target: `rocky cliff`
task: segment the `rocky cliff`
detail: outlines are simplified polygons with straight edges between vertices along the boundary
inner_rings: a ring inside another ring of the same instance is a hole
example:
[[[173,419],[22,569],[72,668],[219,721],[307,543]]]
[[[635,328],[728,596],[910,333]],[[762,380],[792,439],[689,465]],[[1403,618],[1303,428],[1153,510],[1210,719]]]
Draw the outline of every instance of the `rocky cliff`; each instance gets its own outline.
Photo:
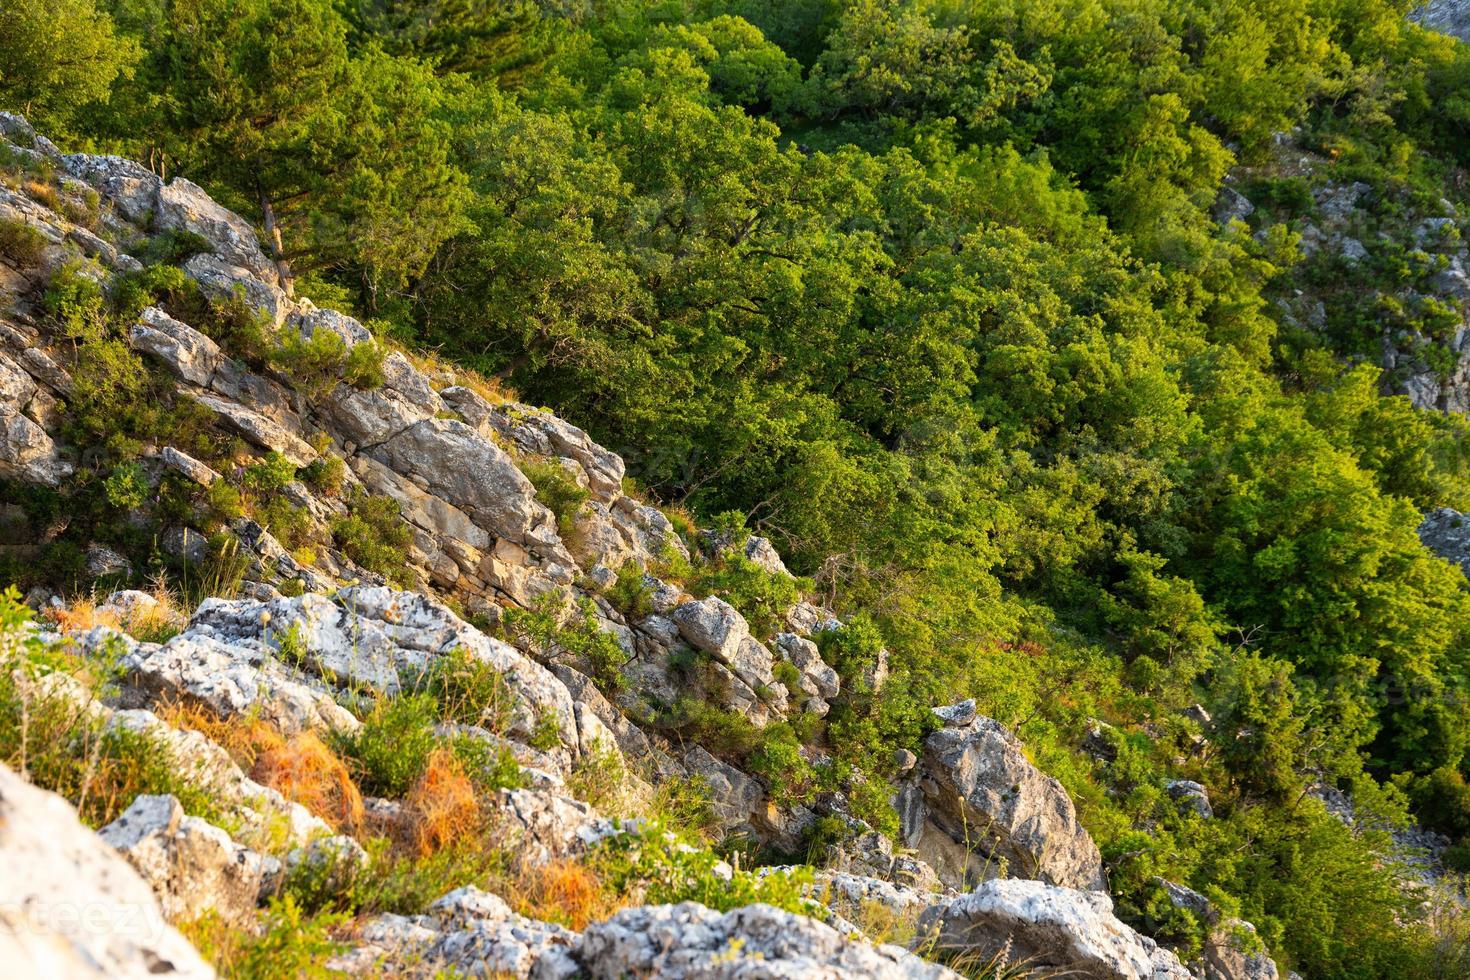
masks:
[[[486,380],[391,347],[355,318],[285,293],[252,228],[182,177],[167,181],[127,159],[62,153],[17,116],[0,115],[5,175],[0,187],[0,527],[10,569],[37,566],[118,588],[92,603],[39,584],[28,593],[31,623],[5,626],[4,704],[57,725],[48,770],[28,747],[0,775],[0,950],[35,975],[211,975],[175,924],[199,938],[201,916],[247,935],[273,928],[283,899],[356,914],[335,926],[328,958],[334,970],[540,977],[941,977],[968,963],[1109,978],[1274,977],[1272,961],[1222,923],[1189,965],[1113,916],[1103,860],[1060,783],[1035,768],[1016,736],[966,703],[936,708],[923,741],[870,772],[839,762],[833,746],[798,736],[845,698],[880,696],[888,673],[881,648],[839,657],[847,627],[803,594],[767,540],[679,525],[626,486],[623,461],[566,420],[507,397]],[[409,853],[430,862],[466,834],[493,843],[498,864],[444,895],[382,897]],[[589,867],[626,883],[597,915],[541,917],[546,870]],[[772,864],[752,872],[666,830],[657,800],[679,786],[697,799],[707,830]],[[96,761],[125,757],[131,744],[166,770],[126,779]],[[432,732],[395,724],[402,704],[430,713]],[[453,759],[394,776],[417,748]],[[200,600],[178,612],[159,581],[179,583]],[[98,800],[98,770],[134,792]],[[22,776],[67,793],[78,811]],[[776,867],[799,854],[817,867]],[[85,779],[62,779],[81,758]]]

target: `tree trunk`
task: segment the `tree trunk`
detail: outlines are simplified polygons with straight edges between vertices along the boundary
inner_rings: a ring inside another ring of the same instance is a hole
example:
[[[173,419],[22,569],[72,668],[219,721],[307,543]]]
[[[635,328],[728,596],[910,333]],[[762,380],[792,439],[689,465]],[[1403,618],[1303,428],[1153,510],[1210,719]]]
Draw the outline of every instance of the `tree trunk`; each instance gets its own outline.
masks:
[[[270,198],[261,185],[257,183],[258,196],[263,216],[264,224],[281,287],[288,297],[294,297],[294,279],[285,256],[281,233]]]

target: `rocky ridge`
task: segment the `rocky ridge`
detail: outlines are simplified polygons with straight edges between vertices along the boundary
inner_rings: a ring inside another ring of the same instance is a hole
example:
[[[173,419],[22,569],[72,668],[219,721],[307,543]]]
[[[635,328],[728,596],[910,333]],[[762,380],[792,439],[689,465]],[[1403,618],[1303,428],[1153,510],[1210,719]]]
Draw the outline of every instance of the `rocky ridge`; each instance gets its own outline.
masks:
[[[491,667],[515,695],[504,717],[453,731],[509,751],[525,781],[490,800],[509,848],[530,866],[579,855],[630,828],[577,798],[569,787],[579,766],[618,767],[637,785],[692,778],[708,788],[719,830],[790,854],[822,818],[837,818],[851,833],[808,891],[810,917],[757,904],[720,913],[692,903],[628,907],[579,931],[517,915],[500,895],[459,888],[416,916],[384,915],[356,924],[339,966],[534,976],[954,976],[916,952],[1020,952],[1025,965],[1119,978],[1190,976],[1175,956],[1113,917],[1102,859],[1060,783],[1036,769],[1013,734],[966,702],[937,709],[933,732],[904,765],[892,799],[902,818],[899,840],[890,840],[855,816],[841,791],[788,805],[773,785],[663,720],[684,699],[711,705],[759,730],[806,714],[822,716],[853,682],[877,694],[887,676],[882,651],[862,676],[845,678],[822,658],[822,634],[844,628],[828,609],[793,600],[765,630],[720,595],[696,595],[672,572],[695,551],[729,552],[777,581],[791,578],[769,541],[680,535],[663,512],[624,491],[625,463],[572,424],[396,350],[381,356],[381,384],[304,386],[274,363],[250,363],[172,307],[146,305],[126,340],[232,450],[215,458],[161,441],[143,445],[138,466],[153,495],[169,480],[201,493],[277,456],[298,470],[340,459],[343,485],[328,491],[295,477],[280,488],[313,548],[290,548],[253,516],[232,516],[223,530],[139,507],[178,568],[216,559],[221,537],[245,559],[237,598],[206,598],[159,643],[104,626],[83,630],[36,628],[43,648],[109,654],[120,672],[116,688],[100,696],[60,674],[16,676],[27,697],[65,698],[106,728],[148,733],[228,809],[230,830],[187,812],[175,796],[141,795],[97,834],[81,826],[58,799],[0,772],[0,804],[15,810],[0,826],[16,842],[27,826],[55,825],[60,857],[24,842],[0,846],[0,860],[16,862],[0,886],[0,914],[50,902],[46,888],[131,910],[154,924],[141,939],[10,928],[15,960],[68,973],[209,975],[196,953],[167,925],[208,906],[246,930],[295,868],[320,866],[341,890],[370,860],[349,834],[249,774],[204,732],[165,721],[166,708],[184,704],[215,719],[261,721],[282,735],[352,735],[372,701],[394,696],[452,654]],[[0,185],[0,218],[33,228],[41,241],[30,261],[0,264],[0,477],[20,485],[61,488],[95,462],[66,436],[75,354],[39,301],[42,284],[64,267],[105,284],[141,270],[151,242],[185,239],[196,248],[179,266],[206,301],[253,310],[273,338],[331,336],[340,352],[378,343],[358,320],[287,295],[249,225],[182,177],[166,182],[135,162],[61,152],[16,116],[0,114],[0,131],[11,152],[56,176],[53,197]],[[391,501],[408,532],[397,585],[363,566],[335,529],[358,496]],[[874,901],[920,924],[910,950],[868,942],[847,918]],[[137,580],[130,558],[97,541],[85,553],[93,574]],[[555,512],[530,476],[551,471],[578,491],[576,508]],[[156,600],[126,589],[103,603],[123,623]],[[607,683],[608,665],[565,630],[611,642],[621,683]],[[32,548],[54,530],[10,523],[6,547]],[[368,799],[372,818],[390,826],[403,808],[394,800]],[[94,203],[92,218],[77,221],[55,198]],[[619,605],[612,591],[635,573],[637,602]],[[1248,971],[1199,976],[1275,976],[1267,958]],[[516,628],[525,617],[543,615],[551,632]],[[40,609],[62,600],[33,594]]]

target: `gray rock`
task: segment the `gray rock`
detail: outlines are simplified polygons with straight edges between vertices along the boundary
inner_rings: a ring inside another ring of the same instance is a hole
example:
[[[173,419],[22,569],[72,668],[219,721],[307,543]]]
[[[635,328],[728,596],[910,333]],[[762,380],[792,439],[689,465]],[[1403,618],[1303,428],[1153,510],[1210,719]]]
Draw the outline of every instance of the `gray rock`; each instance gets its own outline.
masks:
[[[120,575],[127,576],[132,574],[132,565],[127,559],[112,549],[95,543],[88,546],[86,553],[86,565],[88,574],[94,577],[109,575]]]
[[[608,504],[622,496],[622,481],[625,470],[623,460],[614,453],[596,444],[584,431],[549,413],[525,405],[515,404],[493,406],[486,415],[479,405],[471,404],[466,417],[478,417],[489,427],[527,452],[549,457],[570,459],[585,477],[586,485],[596,499]],[[456,391],[456,401],[462,404],[472,401]]]
[[[1106,887],[1100,854],[1094,842],[1078,822],[1073,804],[1060,783],[1040,772],[1026,757],[1018,740],[995,720],[978,715],[966,725],[946,725],[925,740],[922,787],[932,821],[956,843],[1007,864],[1011,875],[1038,879],[1060,886],[1099,889]],[[951,707],[949,717],[957,721],[974,709],[963,705]]]
[[[1427,514],[1418,528],[1418,535],[1425,546],[1443,558],[1459,565],[1470,576],[1470,516],[1449,508],[1439,508]]]
[[[201,533],[188,527],[172,526],[165,531],[160,541],[160,547],[165,553],[181,559],[189,564],[201,564],[209,558],[209,540]]]
[[[1278,980],[1278,971],[1274,962],[1261,947],[1252,923],[1235,918],[1224,918],[1206,897],[1184,886],[1161,879],[1154,880],[1165,889],[1171,903],[1176,907],[1191,912],[1209,932],[1203,944],[1198,960],[1189,964],[1191,971],[1203,980]]]
[[[622,980],[627,977],[658,977],[667,980],[787,980],[800,977],[812,980],[946,980],[959,976],[943,966],[927,963],[895,946],[873,946],[850,937],[823,923],[765,905],[752,905],[721,914],[695,903],[625,909],[607,920],[586,928],[577,955],[588,975],[596,980]]]
[[[1224,186],[1221,190],[1216,202],[1213,213],[1216,222],[1222,225],[1226,225],[1233,221],[1242,221],[1255,212],[1255,206],[1245,196],[1232,188]]]
[[[149,886],[117,852],[79,822],[72,807],[59,796],[36,788],[0,764],[0,959],[11,976],[83,978],[213,978],[214,972],[166,920]]]
[[[202,462],[171,446],[166,446],[161,450],[159,458],[165,465],[201,486],[208,487],[220,478],[219,474]]]
[[[695,745],[685,753],[683,761],[691,775],[703,781],[708,789],[712,807],[722,829],[726,834],[750,829],[755,814],[764,801],[765,793],[760,783],[740,770],[716,758],[701,746]]]
[[[280,861],[234,843],[227,832],[197,817],[186,817],[176,797],[142,795],[112,823],[97,832],[100,838],[118,850],[155,892],[166,917],[176,921],[194,918],[211,909],[232,926],[253,927],[256,907],[261,898],[279,885],[282,869]]]
[[[697,649],[707,652],[726,664],[732,663],[739,654],[741,645],[749,636],[749,627],[740,613],[722,599],[713,596],[702,600],[687,602],[674,609],[669,618],[678,626],[682,637]]]
[[[154,225],[159,230],[175,230],[196,234],[208,242],[214,252],[231,264],[245,269],[260,279],[275,283],[276,275],[274,265],[261,251],[255,232],[245,220],[216,203],[199,187],[187,179],[176,177],[159,189]]]
[[[229,645],[199,631],[185,631],[162,646],[141,645],[121,659],[127,704],[150,704],[160,697],[182,697],[204,705],[223,718],[246,714],[258,714],[289,735],[310,728],[349,731],[357,729],[356,719],[323,691],[315,690],[270,656],[264,644]]]
[[[475,523],[495,535],[571,565],[572,560],[559,543],[553,514],[536,500],[535,489],[505,452],[462,422],[443,419],[426,419],[411,425],[374,450],[374,455],[396,472],[422,480],[424,489],[466,513]]]
[[[297,466],[303,466],[317,458],[317,452],[297,434],[262,414],[226,398],[204,392],[191,392],[190,397],[212,411],[223,425],[259,447],[279,452]]]
[[[950,705],[933,708],[934,713],[946,727],[961,728],[971,725],[977,717],[977,707],[974,699],[969,699]]]
[[[249,307],[264,314],[272,326],[280,326],[293,306],[283,291],[273,283],[264,281],[251,272],[213,254],[204,253],[194,256],[184,263],[184,271],[196,282],[207,297],[216,302],[230,302],[241,300]]]
[[[755,535],[750,535],[747,539],[744,551],[745,557],[770,574],[790,576],[790,574],[779,554],[768,539]]]
[[[1210,819],[1213,815],[1207,789],[1200,783],[1189,780],[1171,780],[1164,786],[1170,798],[1183,808],[1187,807],[1203,818]]]
[[[116,156],[73,154],[64,157],[64,166],[71,175],[93,186],[127,220],[140,225],[148,224],[158,207],[158,198],[162,183],[161,179],[141,164]]]
[[[1102,891],[1080,891],[1027,880],[1000,879],[985,882],[972,892],[935,905],[919,916],[920,935],[932,936],[939,948],[976,955],[981,963],[1004,953],[1010,963],[1103,980],[1193,980],[1176,956],[1114,917],[1110,899]]]
[[[207,385],[225,356],[213,340],[186,324],[174,319],[157,307],[148,307],[139,315],[139,322],[132,327],[129,338],[132,347],[158,358],[179,378],[202,387]]]

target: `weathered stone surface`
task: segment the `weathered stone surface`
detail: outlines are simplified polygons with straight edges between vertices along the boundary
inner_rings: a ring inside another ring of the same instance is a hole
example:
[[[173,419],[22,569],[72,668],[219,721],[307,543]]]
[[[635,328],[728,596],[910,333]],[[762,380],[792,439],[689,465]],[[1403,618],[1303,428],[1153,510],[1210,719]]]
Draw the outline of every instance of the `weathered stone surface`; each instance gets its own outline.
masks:
[[[1214,817],[1207,790],[1202,784],[1189,780],[1171,780],[1165,785],[1166,793],[1182,808],[1187,808],[1203,818],[1208,819]]]
[[[1172,952],[1163,949],[1116,918],[1106,893],[1055,887],[1038,881],[999,879],[983,883],[975,891],[934,905],[919,917],[920,935],[933,937],[940,948],[974,954],[981,963],[1005,951],[1009,962],[1097,980],[1190,980],[1191,976]]]
[[[593,980],[622,980],[627,977],[658,977],[664,980],[793,980],[798,977],[813,980],[901,980],[937,980],[959,976],[945,967],[923,961],[896,946],[874,946],[855,940],[818,921],[763,905],[751,905],[721,915],[695,903],[627,909],[585,930],[577,957]]]
[[[159,177],[140,164],[117,156],[103,155],[72,154],[64,157],[64,165],[69,173],[96,188],[123,217],[134,223],[143,224],[150,220],[158,206],[158,198],[162,183]]]
[[[441,927],[443,933],[427,950],[426,959],[469,976],[506,976],[544,980],[574,977],[580,972],[573,954],[580,941],[578,934],[558,925],[534,921],[514,913],[500,897],[467,885],[448,894],[429,907],[429,918]]]
[[[23,414],[5,414],[0,411],[0,476],[54,487],[75,471],[73,465],[60,456],[58,448],[48,433],[39,424]]]
[[[215,975],[183,937],[166,921],[150,888],[116,851],[81,824],[71,806],[59,796],[36,788],[0,764],[0,959],[11,976],[123,978],[211,978]]]
[[[228,644],[197,630],[175,636],[162,646],[143,644],[122,658],[126,704],[150,704],[159,697],[183,697],[203,704],[224,718],[255,712],[288,734],[311,728],[351,731],[358,727],[355,718],[324,692],[310,687],[270,656],[265,644]],[[221,600],[207,600],[205,606]]]
[[[576,852],[584,846],[584,839],[599,822],[597,813],[587,804],[556,792],[546,790],[516,789],[498,791],[492,799],[499,816],[498,831],[504,835],[516,860],[522,864],[541,865],[560,856]]]
[[[153,223],[158,230],[176,230],[198,235],[210,244],[213,251],[231,264],[244,268],[260,279],[274,283],[276,276],[273,264],[261,251],[255,232],[245,220],[216,203],[199,187],[187,179],[176,177],[160,188]]]
[[[996,721],[976,715],[967,723],[960,721],[974,712],[974,705],[960,704],[942,711],[947,725],[926,738],[921,785],[932,821],[954,841],[1007,864],[1009,874],[1069,887],[1104,889],[1105,885],[1100,852],[1078,820],[1072,803],[1061,784],[1040,772],[1026,757],[1018,740]]]
[[[224,356],[218,345],[211,339],[192,327],[174,319],[158,307],[148,307],[142,311],[129,336],[131,346],[158,358],[179,378],[202,387],[207,385]]]
[[[686,752],[683,760],[691,775],[701,778],[708,787],[712,806],[722,829],[727,833],[750,828],[753,814],[761,807],[765,792],[758,781],[736,768],[716,758],[701,746],[695,745]]]
[[[1208,931],[1198,960],[1189,964],[1191,971],[1202,980],[1278,980],[1278,971],[1274,962],[1261,947],[1252,924],[1240,919],[1223,917],[1206,897],[1184,886],[1161,879],[1155,879],[1165,890],[1173,906],[1191,912]]]
[[[469,398],[456,392],[456,402],[467,405],[466,417],[476,416],[492,429],[524,450],[538,455],[570,459],[584,475],[587,487],[596,499],[609,503],[621,496],[624,464],[620,457],[598,445],[581,429],[547,412],[520,404],[493,406],[487,414]]]
[[[86,554],[86,565],[88,574],[97,577],[112,575],[126,576],[132,574],[132,565],[126,558],[113,549],[94,543],[88,546]]]
[[[251,271],[213,254],[206,253],[193,256],[184,263],[184,271],[197,282],[207,296],[218,302],[232,302],[240,298],[250,307],[264,313],[273,326],[279,326],[293,307],[291,302],[280,288],[255,276]]]
[[[443,419],[424,419],[393,436],[375,450],[373,454],[397,472],[423,480],[424,488],[469,515],[476,523],[494,535],[532,548],[542,555],[572,564],[571,556],[562,548],[551,512],[536,500],[534,488],[506,453],[462,422]]]
[[[235,927],[253,927],[258,901],[278,886],[283,868],[278,860],[235,843],[227,832],[197,817],[187,817],[175,796],[138,796],[129,808],[98,834],[104,841],[117,849],[154,891],[166,916],[173,921],[192,919],[212,909]]]
[[[317,452],[297,434],[265,416],[229,399],[205,392],[192,392],[189,396],[215,413],[220,422],[227,428],[262,448],[279,452],[294,464],[302,467],[316,458]]]
[[[1459,565],[1470,576],[1470,516],[1447,507],[1437,509],[1427,514],[1417,530],[1423,544],[1441,557]]]
[[[208,487],[221,477],[210,467],[189,455],[171,446],[166,446],[160,451],[159,458],[168,467],[202,486]]]
[[[325,330],[336,335],[347,349],[372,340],[372,333],[355,319],[335,310],[318,308],[308,300],[302,300],[288,316],[286,323],[287,327],[296,330],[303,339],[310,340],[319,330]]]
[[[697,649],[710,653],[723,662],[730,664],[736,657],[742,642],[749,637],[749,627],[740,613],[722,599],[713,596],[702,600],[687,602],[674,609],[670,616],[684,639]]]
[[[793,633],[782,633],[777,636],[775,642],[777,647],[789,662],[801,672],[801,687],[808,695],[828,701],[840,694],[840,678],[836,670],[824,662],[816,644]]]

